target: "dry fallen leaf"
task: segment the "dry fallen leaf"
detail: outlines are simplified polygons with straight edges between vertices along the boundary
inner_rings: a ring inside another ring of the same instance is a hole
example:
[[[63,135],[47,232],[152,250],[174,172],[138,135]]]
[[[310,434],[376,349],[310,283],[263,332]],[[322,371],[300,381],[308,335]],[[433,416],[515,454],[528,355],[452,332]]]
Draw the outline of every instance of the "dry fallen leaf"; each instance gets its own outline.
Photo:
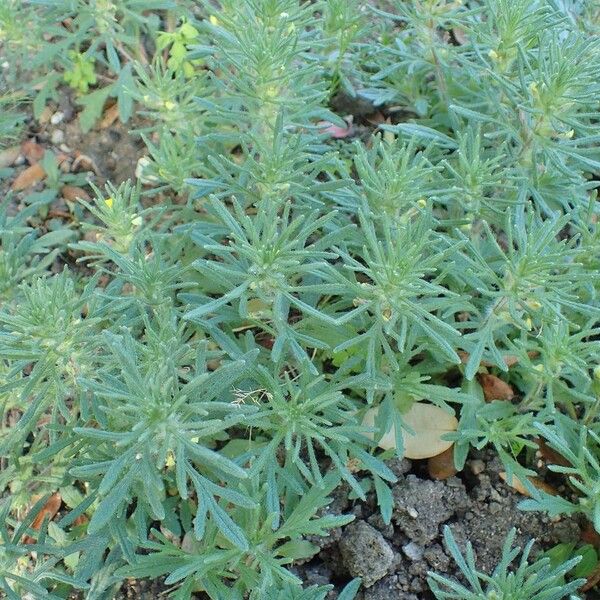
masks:
[[[100,123],[100,128],[104,129],[109,127],[115,122],[119,115],[118,104],[115,103],[104,111],[104,115]]]
[[[415,402],[407,412],[402,415],[403,422],[415,433],[410,433],[403,428],[402,435],[404,450],[404,457],[411,459],[421,459],[433,457],[447,450],[452,446],[454,442],[441,439],[442,435],[457,430],[458,420],[452,415],[434,405],[422,402]],[[379,442],[379,446],[384,449],[395,448],[395,433],[393,427]],[[366,413],[363,420],[364,425],[373,426],[377,409],[369,409]]]
[[[433,479],[444,480],[455,475],[457,472],[454,462],[454,448],[451,447],[439,454],[428,459],[428,473]]]
[[[570,462],[555,450],[549,446],[544,439],[538,438],[535,440],[538,445],[538,449],[539,455],[543,458],[545,462],[549,464],[553,464],[565,467],[570,467],[572,466]]]
[[[11,188],[14,191],[21,191],[34,185],[46,177],[46,173],[40,164],[37,163],[22,171],[13,182]]]
[[[61,188],[61,194],[64,199],[71,201],[77,201],[78,199],[82,199],[86,201],[90,201],[90,196],[83,188],[75,186],[66,185]]]
[[[30,526],[32,530],[38,531],[45,519],[50,520],[56,515],[61,505],[62,501],[61,495],[57,492],[50,496],[45,504],[32,522]],[[29,536],[25,536],[23,542],[27,544],[34,543],[35,540]]]
[[[6,148],[0,152],[0,168],[4,168],[12,166],[21,154],[21,147],[18,145]]]
[[[513,399],[515,394],[511,386],[498,377],[490,374],[481,373],[478,377],[486,401],[501,400],[505,400],[509,401]]]
[[[531,494],[525,485],[520,479],[513,475],[509,482],[508,475],[504,472],[500,472],[499,475],[504,482],[515,490],[525,496],[531,497]],[[551,495],[558,495],[557,491],[554,487],[537,477],[528,477],[527,480],[537,489],[545,492]]]
[[[21,145],[21,151],[24,155],[30,165],[32,165],[40,161],[43,157],[45,152],[44,148],[32,139],[24,141]]]

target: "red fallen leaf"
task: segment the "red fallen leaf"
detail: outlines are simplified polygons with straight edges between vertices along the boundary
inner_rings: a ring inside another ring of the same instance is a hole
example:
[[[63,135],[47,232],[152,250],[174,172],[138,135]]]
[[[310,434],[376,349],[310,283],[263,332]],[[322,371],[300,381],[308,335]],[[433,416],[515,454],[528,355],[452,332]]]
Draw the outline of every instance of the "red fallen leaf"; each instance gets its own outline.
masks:
[[[428,459],[428,473],[433,479],[444,480],[455,475],[457,472],[454,462],[454,448],[451,447],[439,454]]]
[[[19,174],[10,187],[14,191],[21,191],[34,185],[45,178],[46,174],[42,166],[38,163],[32,165]]]
[[[57,492],[52,494],[45,504],[36,516],[30,526],[31,529],[38,531],[45,519],[51,520],[57,513],[61,505],[62,501],[61,495]],[[23,539],[23,543],[27,544],[34,543],[35,539],[30,536],[25,536]]]
[[[478,379],[483,391],[484,397],[486,401],[499,400],[505,400],[509,401],[513,399],[515,394],[511,386],[498,377],[490,374],[483,373],[479,375]]]
[[[32,139],[29,139],[21,144],[21,151],[24,155],[29,163],[32,165],[40,161],[43,157],[45,152],[44,148]]]
[[[509,481],[506,472],[500,472],[499,475],[502,480],[508,485],[523,495],[531,498],[531,494],[524,484],[520,479],[513,475],[511,480]],[[537,477],[528,477],[527,480],[537,489],[545,492],[551,495],[558,495],[557,491],[554,487]]]
[[[61,193],[63,198],[70,201],[77,201],[78,199],[82,199],[86,201],[90,201],[90,196],[83,188],[75,186],[66,185],[61,188]]]
[[[346,128],[335,125],[330,122],[326,121],[321,121],[317,124],[322,128],[320,132],[329,134],[332,138],[337,139],[342,139],[353,135],[354,131],[353,125],[349,124]]]

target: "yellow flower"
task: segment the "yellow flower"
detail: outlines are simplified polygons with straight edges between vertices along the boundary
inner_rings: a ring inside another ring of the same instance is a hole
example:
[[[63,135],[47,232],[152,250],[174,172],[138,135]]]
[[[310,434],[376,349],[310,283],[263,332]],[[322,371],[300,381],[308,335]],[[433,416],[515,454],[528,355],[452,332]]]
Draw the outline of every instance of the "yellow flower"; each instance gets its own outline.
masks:
[[[209,18],[210,23],[214,26],[219,26],[219,21],[216,16],[212,15]]]
[[[112,208],[113,206],[113,198],[110,197],[104,200],[104,201],[108,208]]]

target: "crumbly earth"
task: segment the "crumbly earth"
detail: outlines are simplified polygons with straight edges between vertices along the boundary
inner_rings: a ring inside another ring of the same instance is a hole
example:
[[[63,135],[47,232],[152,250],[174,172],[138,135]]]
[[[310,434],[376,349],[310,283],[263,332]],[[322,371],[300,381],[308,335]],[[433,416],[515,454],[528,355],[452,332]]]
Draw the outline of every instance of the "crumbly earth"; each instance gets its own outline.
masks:
[[[539,513],[523,512],[517,506],[523,497],[503,482],[498,474],[503,470],[500,462],[490,453],[476,453],[462,473],[443,481],[430,480],[421,470],[421,464],[407,461],[392,461],[390,465],[400,478],[393,488],[394,509],[391,523],[386,525],[379,514],[373,494],[364,502],[348,500],[348,489],[339,489],[329,510],[335,512],[354,513],[356,520],[324,540],[312,540],[320,544],[321,550],[310,562],[296,568],[296,573],[309,584],[333,583],[337,587],[328,597],[333,600],[349,579],[368,573],[356,600],[429,600],[433,597],[427,585],[427,572],[433,571],[461,579],[443,544],[443,526],[448,525],[462,550],[468,540],[473,546],[478,567],[485,572],[491,572],[499,559],[505,536],[512,527],[517,529],[516,543],[522,547],[529,539],[536,539],[535,553],[563,542],[577,542],[581,535],[580,525],[576,519],[567,518],[556,520]]]

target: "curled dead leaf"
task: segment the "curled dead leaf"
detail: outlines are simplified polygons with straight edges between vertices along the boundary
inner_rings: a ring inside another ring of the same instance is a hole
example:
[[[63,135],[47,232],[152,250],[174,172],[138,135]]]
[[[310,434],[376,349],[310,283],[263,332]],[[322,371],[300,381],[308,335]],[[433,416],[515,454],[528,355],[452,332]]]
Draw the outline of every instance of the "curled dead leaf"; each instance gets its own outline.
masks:
[[[21,151],[29,163],[31,165],[32,165],[40,161],[43,157],[45,151],[43,147],[32,139],[24,141],[21,145]]]
[[[538,438],[535,440],[538,445],[538,449],[539,455],[543,458],[545,462],[549,464],[553,464],[565,467],[570,467],[572,466],[570,462],[560,454],[548,445],[544,439]]]
[[[57,492],[50,496],[45,504],[35,517],[30,526],[32,530],[38,531],[45,520],[51,520],[57,513],[60,508],[62,501],[61,495]],[[22,541],[27,544],[34,543],[35,539],[30,536],[25,536]]]
[[[514,475],[509,479],[508,475],[504,472],[500,472],[499,475],[504,482],[515,490],[525,496],[531,497],[531,494],[523,482],[519,478]],[[557,491],[554,487],[537,477],[528,477],[527,480],[537,489],[545,492],[551,495],[558,495]]]
[[[501,400],[511,401],[515,395],[511,386],[498,377],[490,374],[482,373],[478,377],[486,401]]]
[[[47,176],[42,166],[38,162],[37,164],[32,165],[20,173],[12,183],[11,188],[14,191],[21,191],[30,187],[43,180]]]
[[[411,459],[421,459],[433,457],[447,450],[453,445],[452,441],[443,440],[442,435],[457,430],[458,422],[455,416],[434,405],[423,402],[415,402],[407,412],[402,415],[402,419],[407,427],[415,433],[411,433],[403,428],[402,435],[405,457]],[[393,426],[390,431],[383,436],[378,445],[384,449],[395,448],[395,434]],[[373,408],[366,412],[363,419],[363,425],[373,427],[378,409]]]
[[[104,115],[100,123],[100,128],[104,129],[109,127],[115,122],[119,115],[118,104],[115,103],[104,111]]]

